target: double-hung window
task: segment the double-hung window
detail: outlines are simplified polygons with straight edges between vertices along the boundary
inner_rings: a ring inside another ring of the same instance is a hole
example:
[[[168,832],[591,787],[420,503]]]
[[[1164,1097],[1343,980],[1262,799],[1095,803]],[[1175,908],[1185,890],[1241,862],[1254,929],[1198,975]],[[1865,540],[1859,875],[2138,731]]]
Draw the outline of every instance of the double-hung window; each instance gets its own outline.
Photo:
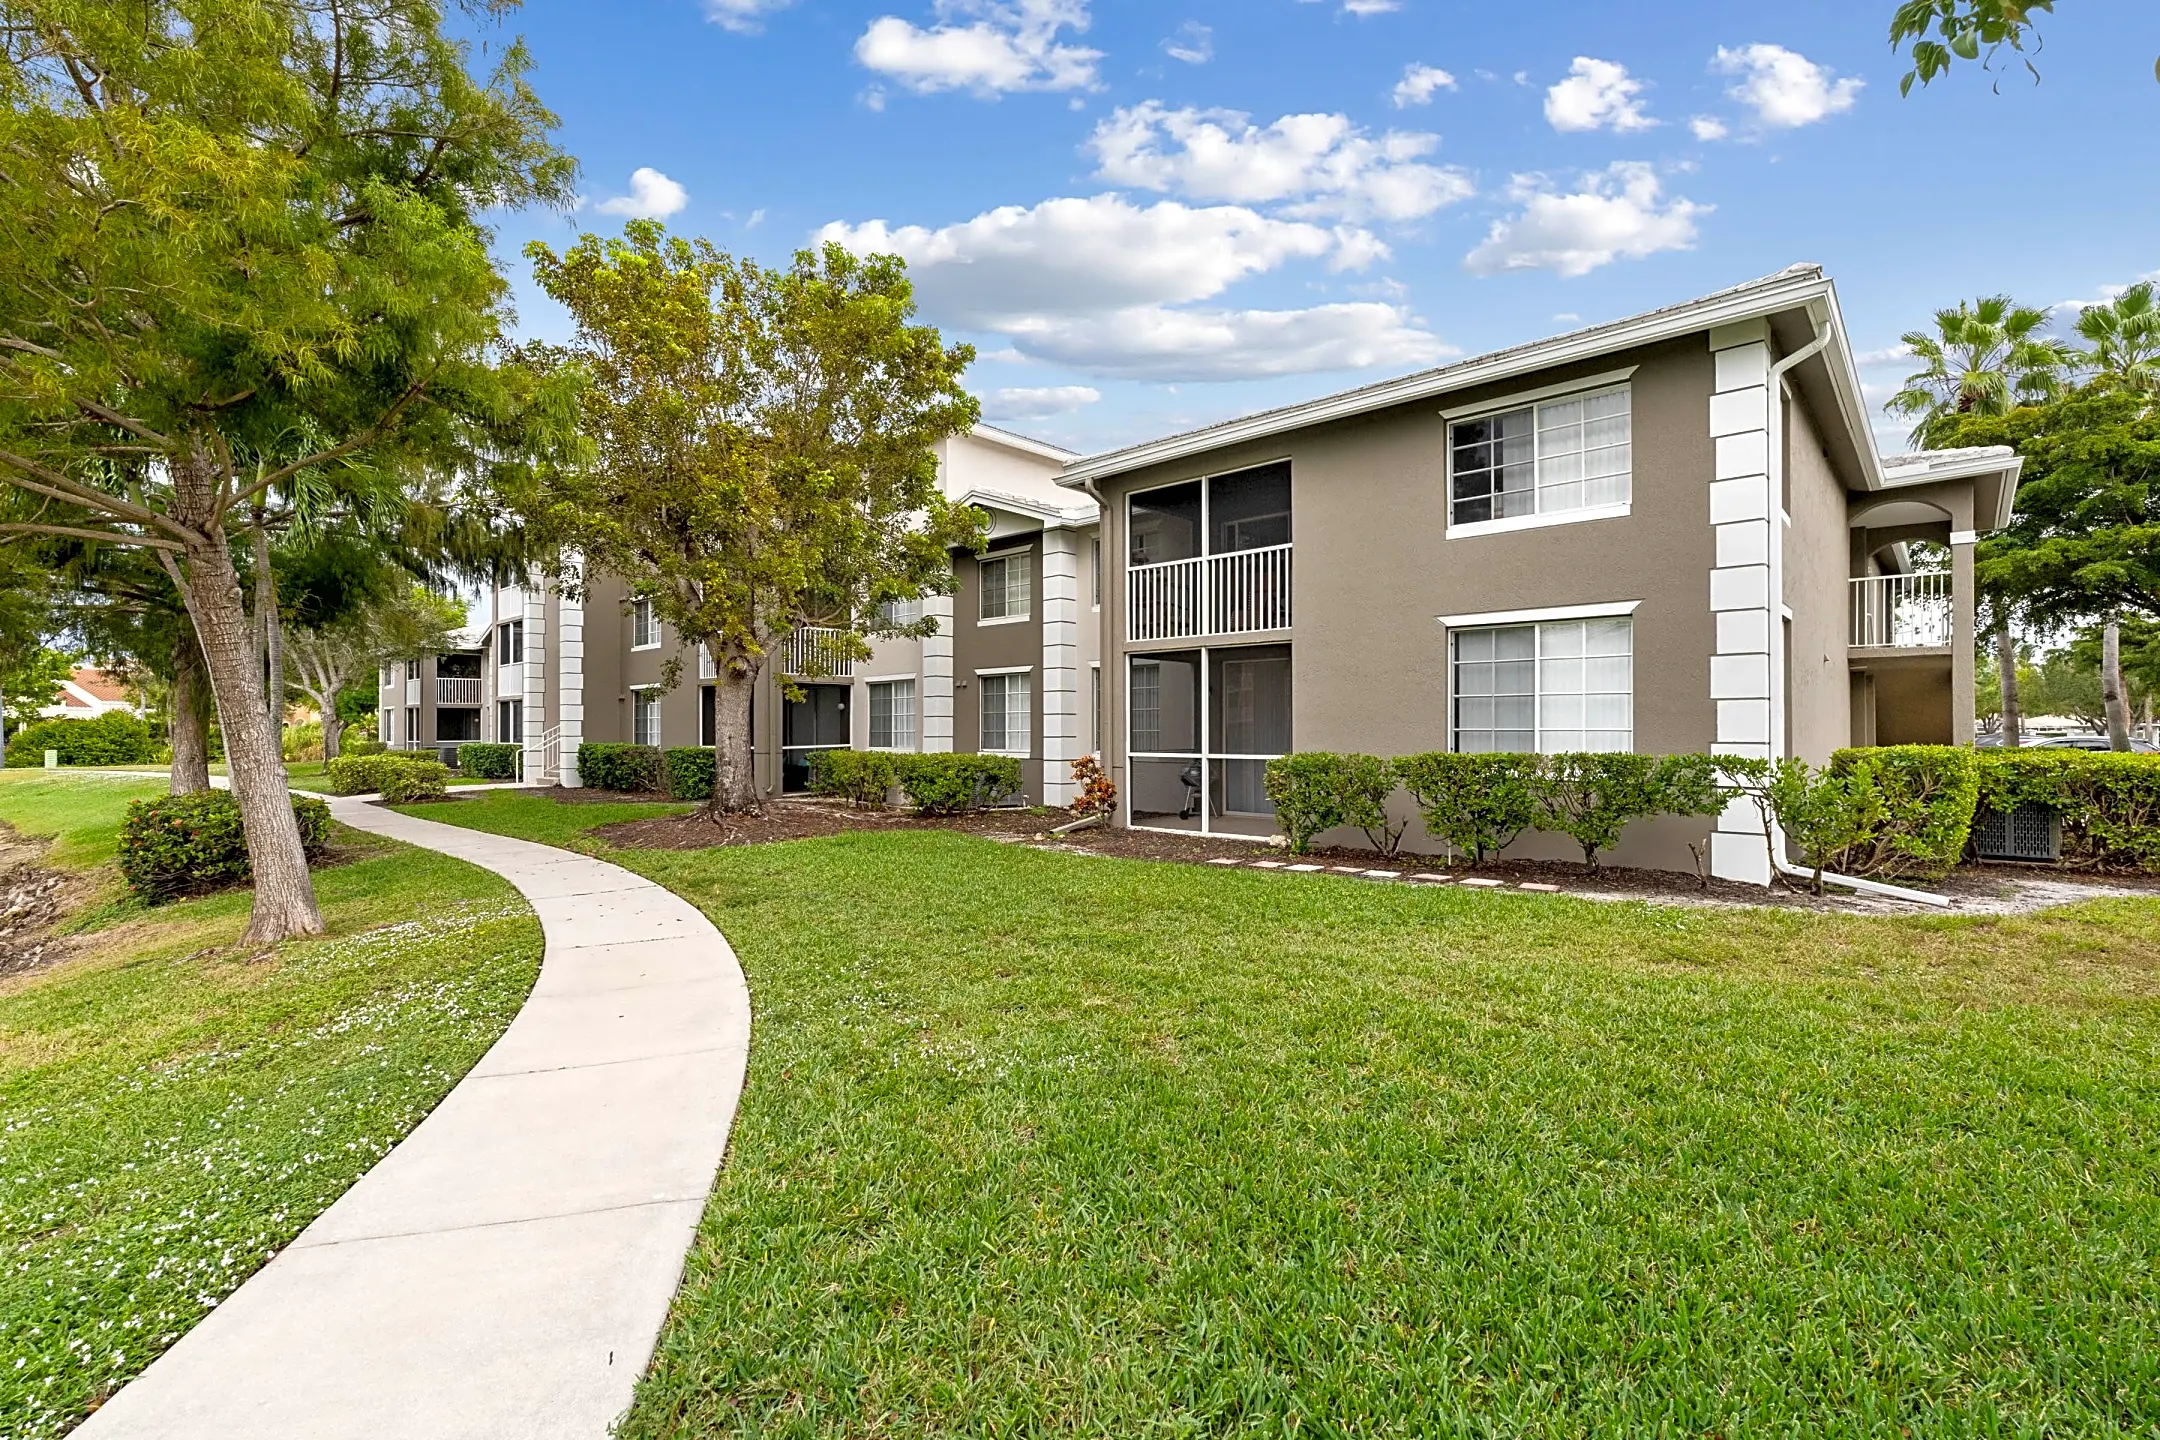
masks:
[[[979,619],[986,622],[995,621],[1026,620],[1031,615],[1031,555],[1025,550],[1003,555],[994,555],[984,558],[979,565],[981,585]]]
[[[505,666],[522,663],[524,630],[522,620],[502,622],[498,627],[498,664]]]
[[[1031,675],[1023,670],[979,675],[981,728],[979,748],[980,752],[1024,756],[1029,752],[1031,733]]]
[[[1454,422],[1450,427],[1450,525],[1457,526],[1590,511],[1608,511],[1629,503],[1631,491],[1631,429],[1630,390],[1623,386]]]
[[[631,696],[632,700],[633,744],[658,747],[661,743],[661,707],[662,693],[656,686],[632,689]]]
[[[1632,621],[1625,616],[1463,629],[1452,632],[1453,748],[1460,752],[1518,752],[1627,751],[1633,748]]]
[[[879,615],[882,622],[889,625],[902,626],[915,624],[921,620],[924,612],[923,600],[913,599],[885,601],[879,607]]]
[[[660,643],[659,628],[652,602],[648,599],[633,600],[631,610],[632,648],[637,649],[657,647]]]
[[[915,683],[913,679],[868,682],[869,722],[869,745],[870,749],[912,751],[916,746]]]

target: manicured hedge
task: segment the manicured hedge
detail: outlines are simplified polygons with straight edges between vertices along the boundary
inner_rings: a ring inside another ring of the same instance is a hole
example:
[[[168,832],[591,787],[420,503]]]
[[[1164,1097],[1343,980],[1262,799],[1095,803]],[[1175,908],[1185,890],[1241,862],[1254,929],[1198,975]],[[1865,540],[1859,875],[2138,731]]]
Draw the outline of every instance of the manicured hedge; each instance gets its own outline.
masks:
[[[873,808],[885,806],[896,783],[901,756],[888,752],[829,749],[813,751],[810,756],[810,790],[816,794],[846,798],[857,807]]]
[[[159,755],[159,740],[145,721],[127,711],[112,711],[86,719],[55,718],[31,723],[6,739],[6,765],[11,768],[43,766],[45,750],[57,750],[59,764],[75,766],[122,765],[150,763]]]
[[[1976,751],[1978,806],[1994,811],[2011,811],[2028,804],[2056,810],[2062,822],[2062,863],[2079,868],[2160,870],[2160,755],[2056,749],[2017,749]]]
[[[459,770],[469,777],[499,781],[517,779],[520,747],[514,744],[493,742],[469,742],[459,745],[457,752]]]
[[[155,902],[203,892],[248,880],[251,875],[239,804],[229,791],[212,790],[134,802],[126,812],[118,838],[119,869],[131,890]],[[326,851],[332,826],[328,807],[316,797],[293,795],[291,799],[304,850],[311,860]]]
[[[1833,755],[1825,777],[1841,786],[1840,799],[1852,837],[1824,867],[1845,874],[1897,877],[1939,875],[1955,867],[1965,855],[1979,799],[1979,770],[1975,751],[1962,746],[1905,745],[1842,750]]]
[[[941,753],[898,756],[897,783],[918,815],[950,815],[994,805],[1018,795],[1023,787],[1019,761],[1011,757],[956,753]]]
[[[1434,752],[1397,759],[1394,766],[1403,785],[1417,802],[1428,834],[1481,864],[1532,826],[1537,817],[1537,782],[1543,757],[1523,754],[1469,754]]]
[[[1304,751],[1269,762],[1265,772],[1265,786],[1293,853],[1305,853],[1318,833],[1341,826],[1357,827],[1382,854],[1394,855],[1409,821],[1390,819],[1387,807],[1399,781],[1395,763],[1372,755]]]
[[[395,764],[388,766],[380,778],[379,791],[381,799],[388,804],[407,804],[446,799],[450,770],[438,760],[428,758]]]
[[[670,747],[663,752],[663,770],[666,794],[673,800],[702,802],[711,798],[716,784],[716,751],[710,747]]]
[[[657,794],[664,792],[663,762],[661,752],[657,747],[616,743],[586,742],[577,747],[578,776],[586,787],[632,793]]]
[[[443,767],[432,753],[397,751],[384,751],[379,753],[362,755],[342,755],[330,762],[326,772],[331,793],[341,796],[382,793],[390,786],[397,771],[416,766]]]

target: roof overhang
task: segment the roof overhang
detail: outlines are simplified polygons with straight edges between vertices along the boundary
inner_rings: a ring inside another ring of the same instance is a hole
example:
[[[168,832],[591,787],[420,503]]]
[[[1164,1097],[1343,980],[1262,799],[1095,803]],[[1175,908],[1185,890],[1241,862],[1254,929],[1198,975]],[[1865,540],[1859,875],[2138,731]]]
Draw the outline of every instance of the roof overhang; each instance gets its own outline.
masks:
[[[1043,500],[977,487],[955,497],[954,503],[973,506],[1039,522],[1045,528],[1061,529],[1082,527],[1096,523],[1100,508],[1091,500],[1063,506],[1056,505]]]
[[[1770,276],[1680,304],[1306,402],[1259,413],[1142,444],[1079,459],[1069,464],[1057,483],[1076,489],[1117,475],[1236,444],[1434,398],[1510,378],[1746,321],[1768,320],[1783,352],[1791,353],[1827,328],[1831,343],[1794,371],[1815,371],[1812,382],[1825,386],[1843,435],[1834,437],[1852,489],[1877,489],[1883,481],[1857,371],[1832,283],[1816,265],[1797,265]]]
[[[1974,516],[1979,529],[2002,529],[2010,523],[2024,459],[2007,445],[1886,457],[1883,461],[1883,490],[1947,481],[1970,480],[1974,485]]]
[[[1035,457],[1065,463],[1078,459],[1078,453],[1049,443],[979,422],[970,432],[971,438]]]

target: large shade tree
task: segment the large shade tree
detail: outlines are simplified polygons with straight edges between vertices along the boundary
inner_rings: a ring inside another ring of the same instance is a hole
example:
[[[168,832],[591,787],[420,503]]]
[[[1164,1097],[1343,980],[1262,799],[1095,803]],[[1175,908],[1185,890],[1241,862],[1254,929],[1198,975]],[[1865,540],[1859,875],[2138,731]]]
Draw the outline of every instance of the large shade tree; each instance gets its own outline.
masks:
[[[343,721],[338,696],[385,662],[448,650],[466,617],[464,606],[409,579],[371,595],[349,611],[321,625],[293,627],[283,653],[290,687],[311,700],[323,718],[324,765],[337,758]]]
[[[981,516],[947,502],[938,485],[937,442],[973,427],[979,409],[960,381],[974,352],[913,321],[914,302],[902,261],[888,256],[858,257],[837,246],[798,253],[786,268],[769,269],[635,220],[618,240],[587,235],[561,255],[538,243],[529,248],[541,287],[571,313],[577,336],[568,348],[528,350],[534,368],[584,379],[581,422],[591,450],[582,462],[541,469],[520,502],[536,533],[562,549],[561,583],[579,594],[601,573],[622,578],[686,644],[708,654],[715,677],[716,810],[756,809],[749,728],[754,683],[798,626],[829,627],[841,633],[822,663],[867,656],[866,634],[927,633],[934,619],[904,624],[880,617],[884,605],[952,589],[951,549],[981,544]]]
[[[429,0],[0,0],[0,475],[49,508],[0,528],[151,549],[185,601],[218,710],[256,882],[250,944],[322,928],[290,808],[234,551],[259,504],[294,504],[300,493],[385,496],[422,471],[473,467],[499,451],[496,430],[518,398],[494,360],[509,300],[481,216],[497,207],[570,200],[575,167],[550,142],[553,120],[526,84],[526,52],[510,44],[484,78],[468,72],[469,46],[445,34],[443,6]],[[472,22],[499,17],[514,0],[462,0]]]

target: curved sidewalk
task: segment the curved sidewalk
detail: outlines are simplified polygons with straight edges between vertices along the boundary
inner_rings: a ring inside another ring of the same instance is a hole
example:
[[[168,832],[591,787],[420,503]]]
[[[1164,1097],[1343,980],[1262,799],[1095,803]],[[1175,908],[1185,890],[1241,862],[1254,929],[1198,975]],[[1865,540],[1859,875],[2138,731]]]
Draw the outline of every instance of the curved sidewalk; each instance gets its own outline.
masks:
[[[341,822],[471,862],[509,879],[536,908],[546,933],[545,961],[532,994],[504,1035],[420,1125],[307,1229],[74,1433],[90,1440],[298,1440],[603,1438],[627,1407],[663,1321],[724,1150],[746,1066],[750,1013],[746,984],[728,943],[693,905],[624,869],[551,847],[412,818],[353,799],[329,802]]]

